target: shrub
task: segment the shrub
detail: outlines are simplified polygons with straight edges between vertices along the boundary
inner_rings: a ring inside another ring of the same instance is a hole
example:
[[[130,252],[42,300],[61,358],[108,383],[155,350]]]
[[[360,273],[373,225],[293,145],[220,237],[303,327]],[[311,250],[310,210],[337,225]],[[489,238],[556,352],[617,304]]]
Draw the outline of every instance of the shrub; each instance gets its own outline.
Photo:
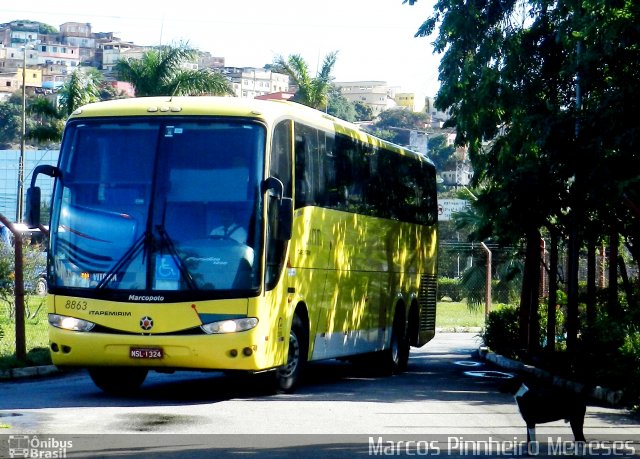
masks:
[[[438,298],[449,297],[452,301],[457,302],[462,299],[462,292],[460,283],[458,279],[442,277],[439,277],[437,286],[438,290]]]
[[[628,334],[625,338],[624,343],[620,349],[620,364],[625,370],[621,376],[622,380],[626,382],[624,390],[626,399],[637,407],[640,402],[640,389],[639,385],[640,379],[640,331],[636,330]]]
[[[493,352],[509,357],[515,357],[519,346],[519,309],[515,306],[508,305],[490,312],[486,321],[485,328],[482,333],[482,338],[484,342]]]

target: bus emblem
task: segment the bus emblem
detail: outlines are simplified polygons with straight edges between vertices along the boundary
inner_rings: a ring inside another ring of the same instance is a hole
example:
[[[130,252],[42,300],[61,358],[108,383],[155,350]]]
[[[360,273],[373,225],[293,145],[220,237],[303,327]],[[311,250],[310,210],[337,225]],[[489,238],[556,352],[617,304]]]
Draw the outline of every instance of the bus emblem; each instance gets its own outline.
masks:
[[[146,316],[142,318],[141,317],[140,324],[141,329],[146,330],[150,330],[153,326],[153,319],[150,317]]]

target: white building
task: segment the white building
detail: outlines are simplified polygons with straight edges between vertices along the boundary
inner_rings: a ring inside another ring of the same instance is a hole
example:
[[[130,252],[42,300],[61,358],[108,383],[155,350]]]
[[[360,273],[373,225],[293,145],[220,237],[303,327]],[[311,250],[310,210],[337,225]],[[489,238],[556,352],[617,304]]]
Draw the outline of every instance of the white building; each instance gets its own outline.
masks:
[[[359,102],[370,107],[375,118],[383,111],[397,106],[397,102],[395,101],[396,87],[388,86],[386,82],[382,81],[356,81],[352,82],[333,82],[340,90],[342,95],[351,102]]]
[[[231,82],[234,93],[236,97],[251,98],[268,94],[282,92],[287,92],[289,89],[289,75],[274,72],[264,69],[247,67],[243,68],[229,67],[222,68],[222,74],[228,77]]]

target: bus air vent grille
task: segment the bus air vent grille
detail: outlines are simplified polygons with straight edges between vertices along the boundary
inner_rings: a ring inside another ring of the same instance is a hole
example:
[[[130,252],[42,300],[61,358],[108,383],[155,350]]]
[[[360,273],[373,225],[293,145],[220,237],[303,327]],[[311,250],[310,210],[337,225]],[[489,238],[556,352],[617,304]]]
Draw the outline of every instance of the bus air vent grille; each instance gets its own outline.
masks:
[[[436,310],[436,300],[437,280],[435,275],[422,275],[418,301],[419,301],[420,311],[420,331],[431,331],[435,330]]]

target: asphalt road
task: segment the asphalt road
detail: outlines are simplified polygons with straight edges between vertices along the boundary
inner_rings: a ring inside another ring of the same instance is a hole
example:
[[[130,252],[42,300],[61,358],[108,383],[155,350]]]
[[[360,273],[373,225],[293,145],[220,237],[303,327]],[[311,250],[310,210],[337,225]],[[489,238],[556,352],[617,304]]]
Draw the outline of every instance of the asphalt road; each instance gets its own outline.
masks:
[[[412,350],[408,373],[390,377],[381,377],[343,362],[331,361],[309,365],[305,383],[293,394],[273,395],[261,388],[259,378],[235,378],[219,373],[183,372],[170,375],[152,373],[136,396],[118,397],[105,395],[94,386],[86,373],[80,371],[49,377],[0,383],[0,458],[31,450],[40,457],[276,457],[352,457],[385,455],[402,456],[407,455],[461,457],[492,455],[513,446],[511,457],[521,453],[526,431],[512,394],[506,392],[508,375],[478,359],[475,353],[479,343],[475,335],[441,333],[422,349]],[[594,445],[627,454],[639,449],[640,430],[638,421],[623,410],[590,405],[585,419],[585,435]],[[566,441],[572,440],[571,429],[562,420],[538,426],[538,438],[559,438],[555,451],[575,455]]]

